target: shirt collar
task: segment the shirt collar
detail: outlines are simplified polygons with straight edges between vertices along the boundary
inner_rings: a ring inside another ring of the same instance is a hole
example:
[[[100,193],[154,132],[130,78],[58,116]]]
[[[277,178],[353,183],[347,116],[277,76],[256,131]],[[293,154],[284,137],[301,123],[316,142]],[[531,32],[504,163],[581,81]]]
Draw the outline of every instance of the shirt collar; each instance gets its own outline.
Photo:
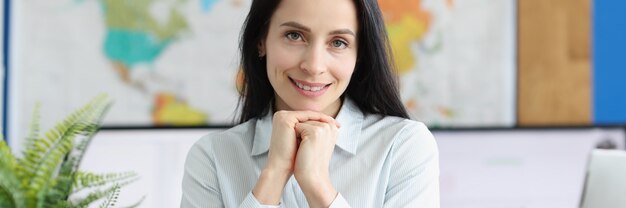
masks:
[[[345,98],[341,108],[336,118],[337,122],[339,122],[341,126],[339,129],[336,146],[345,151],[353,155],[356,154],[358,143],[358,138],[360,138],[361,131],[364,115],[351,99]],[[252,157],[268,152],[271,138],[272,120],[273,113],[268,112],[265,116],[257,120],[255,129],[253,145],[251,153]]]

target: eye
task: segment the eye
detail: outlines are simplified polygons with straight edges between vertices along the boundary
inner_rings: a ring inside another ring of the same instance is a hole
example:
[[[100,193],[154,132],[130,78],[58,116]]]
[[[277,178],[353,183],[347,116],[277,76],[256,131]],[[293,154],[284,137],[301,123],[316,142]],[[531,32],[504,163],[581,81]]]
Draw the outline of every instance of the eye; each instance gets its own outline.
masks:
[[[346,48],[348,45],[345,41],[339,40],[333,40],[331,43],[332,47],[342,49]]]
[[[297,41],[301,39],[302,39],[302,37],[300,33],[294,32],[288,32],[284,35],[290,40]]]

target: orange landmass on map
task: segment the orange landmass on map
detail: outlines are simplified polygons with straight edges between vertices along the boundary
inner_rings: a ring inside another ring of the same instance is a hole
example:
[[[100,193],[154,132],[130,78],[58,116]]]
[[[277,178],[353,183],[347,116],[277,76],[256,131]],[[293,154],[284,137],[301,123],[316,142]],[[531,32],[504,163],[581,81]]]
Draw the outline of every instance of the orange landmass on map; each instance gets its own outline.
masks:
[[[416,58],[411,49],[412,43],[420,41],[429,29],[432,22],[432,14],[421,6],[421,0],[379,0],[379,4],[384,16],[385,21],[396,66],[400,75],[404,74],[413,69],[416,63]]]
[[[155,106],[152,115],[154,124],[158,126],[167,125],[179,126],[188,125],[201,125],[206,124],[207,116],[202,112],[189,106],[186,102],[177,99],[175,95],[168,93],[161,93],[156,96],[155,101]]]

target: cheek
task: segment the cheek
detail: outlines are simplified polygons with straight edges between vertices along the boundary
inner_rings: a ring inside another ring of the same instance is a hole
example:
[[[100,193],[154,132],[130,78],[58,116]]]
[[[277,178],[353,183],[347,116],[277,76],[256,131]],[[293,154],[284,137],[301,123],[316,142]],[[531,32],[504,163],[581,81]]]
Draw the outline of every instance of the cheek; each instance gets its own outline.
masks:
[[[337,69],[340,69],[335,72],[335,75],[337,79],[343,81],[345,85],[347,85],[349,80],[354,72],[355,71],[356,59],[347,58],[339,62],[338,61]]]
[[[291,68],[297,67],[298,63],[298,59],[299,57],[297,52],[288,48],[278,46],[273,47],[268,47],[267,56],[267,69],[272,72],[267,73],[274,73],[281,76],[278,74]]]

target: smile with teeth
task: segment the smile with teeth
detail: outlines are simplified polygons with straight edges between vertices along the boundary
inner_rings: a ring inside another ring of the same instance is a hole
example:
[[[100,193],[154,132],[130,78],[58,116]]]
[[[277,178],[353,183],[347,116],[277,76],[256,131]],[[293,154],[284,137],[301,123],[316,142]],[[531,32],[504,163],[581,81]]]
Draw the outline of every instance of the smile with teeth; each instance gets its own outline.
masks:
[[[316,92],[321,90],[331,84],[329,84],[322,86],[309,86],[296,81],[292,79],[290,79],[297,87],[303,90],[309,91]]]

